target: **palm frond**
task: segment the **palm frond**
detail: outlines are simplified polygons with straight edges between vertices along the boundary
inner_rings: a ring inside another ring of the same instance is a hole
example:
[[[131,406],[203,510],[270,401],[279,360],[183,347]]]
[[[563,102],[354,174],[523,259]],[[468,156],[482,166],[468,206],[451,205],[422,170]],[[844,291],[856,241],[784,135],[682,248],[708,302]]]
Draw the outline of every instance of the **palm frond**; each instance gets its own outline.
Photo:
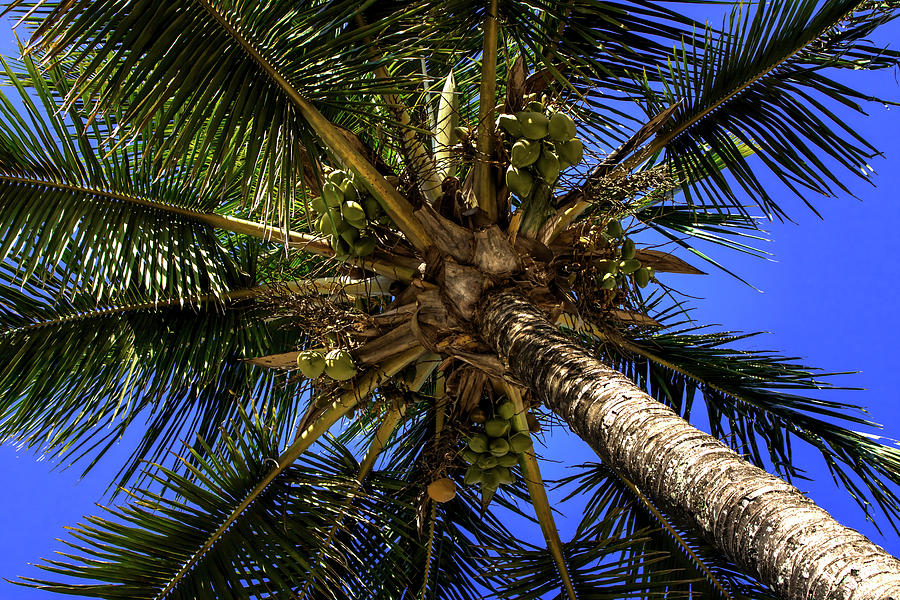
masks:
[[[267,326],[265,316],[253,300],[224,305],[212,296],[202,303],[193,298],[158,304],[139,286],[104,303],[85,293],[61,300],[68,282],[48,275],[42,283],[18,281],[16,268],[0,264],[0,323],[3,329],[0,333],[0,438],[70,458],[89,457],[91,466],[134,424],[146,420],[146,430],[134,454],[120,475],[127,480],[142,459],[158,460],[180,439],[193,439],[198,432],[212,443],[219,425],[234,416],[239,407],[258,397],[263,409],[276,409],[287,424],[295,416],[298,384],[286,384],[283,376],[247,363],[246,358],[270,354],[274,348],[291,349],[303,341],[303,333]],[[248,289],[247,280],[229,282],[237,288]]]
[[[849,172],[864,176],[870,169],[867,162],[878,152],[835,112],[835,107],[863,112],[861,103],[882,100],[836,80],[837,70],[848,69],[870,70],[896,67],[900,53],[875,46],[865,38],[879,26],[895,17],[900,6],[893,2],[878,3],[843,0],[823,4],[810,0],[788,3],[761,3],[751,11],[744,5],[735,9],[722,35],[709,33],[703,51],[686,47],[672,55],[661,79],[668,84],[656,90],[651,82],[645,82],[646,112],[651,115],[681,100],[679,108],[650,146],[649,153],[665,148],[667,161],[682,180],[697,182],[717,173],[724,162],[737,185],[755,200],[768,215],[784,216],[784,210],[775,202],[746,161],[742,144],[748,145],[767,168],[801,197],[804,189],[828,195],[836,189],[849,193],[842,177]],[[716,175],[707,181],[718,192],[705,201],[740,209],[741,202],[727,179]],[[812,200],[803,199],[812,208]]]

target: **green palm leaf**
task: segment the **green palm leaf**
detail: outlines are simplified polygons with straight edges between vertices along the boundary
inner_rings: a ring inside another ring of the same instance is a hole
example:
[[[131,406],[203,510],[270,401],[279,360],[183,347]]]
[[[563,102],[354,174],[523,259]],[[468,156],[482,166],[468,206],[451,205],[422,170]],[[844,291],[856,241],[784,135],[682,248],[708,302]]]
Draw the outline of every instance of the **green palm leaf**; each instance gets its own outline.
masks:
[[[802,188],[828,195],[835,189],[847,191],[842,176],[848,172],[865,175],[869,170],[868,162],[877,152],[832,109],[837,106],[862,111],[859,102],[882,101],[837,81],[835,69],[887,69],[896,63],[898,52],[873,46],[866,38],[874,29],[895,16],[895,3],[861,3],[856,0],[821,3],[807,0],[800,2],[763,4],[753,11],[736,8],[723,35],[708,34],[705,49],[701,52],[686,48],[672,55],[662,81],[670,82],[662,89],[655,89],[651,82],[646,82],[647,114],[652,115],[677,102],[682,103],[650,146],[650,152],[664,148],[673,171],[689,182],[703,180],[719,171],[723,162],[742,191],[755,198],[766,214],[785,214],[756,177],[740,145],[746,144],[781,181],[802,196]],[[740,202],[729,181],[716,175],[710,182],[719,192],[706,200],[740,209]]]

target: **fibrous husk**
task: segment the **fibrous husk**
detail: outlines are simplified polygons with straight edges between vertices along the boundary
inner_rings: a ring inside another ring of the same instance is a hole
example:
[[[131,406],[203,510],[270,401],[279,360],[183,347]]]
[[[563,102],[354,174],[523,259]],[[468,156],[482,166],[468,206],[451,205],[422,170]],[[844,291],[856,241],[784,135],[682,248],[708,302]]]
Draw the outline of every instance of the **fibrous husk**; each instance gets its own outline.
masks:
[[[451,479],[445,477],[432,482],[427,488],[427,492],[430,498],[436,502],[444,503],[453,499],[456,495],[456,483]]]

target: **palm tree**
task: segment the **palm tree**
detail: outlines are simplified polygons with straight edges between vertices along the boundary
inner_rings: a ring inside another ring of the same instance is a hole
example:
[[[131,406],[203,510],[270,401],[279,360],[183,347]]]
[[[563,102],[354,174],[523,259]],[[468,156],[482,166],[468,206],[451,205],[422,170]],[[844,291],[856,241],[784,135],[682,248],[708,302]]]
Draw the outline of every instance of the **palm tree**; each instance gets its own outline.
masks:
[[[2,308],[0,436],[91,467],[133,423],[144,435],[117,480],[131,500],[75,529],[72,556],[43,566],[63,581],[27,580],[57,592],[107,598],[410,598],[543,597],[888,598],[900,595],[900,564],[862,536],[838,524],[784,480],[800,473],[791,456],[792,438],[812,444],[862,508],[879,508],[891,523],[900,513],[900,452],[849,428],[864,422],[847,405],[804,397],[802,391],[830,387],[818,372],[772,353],[735,350],[738,334],[711,333],[686,322],[684,303],[653,274],[702,272],[652,245],[664,239],[692,251],[696,238],[749,251],[758,229],[748,200],[770,219],[788,216],[756,174],[768,169],[813,207],[812,195],[846,192],[845,174],[864,171],[875,152],[838,114],[878,99],[838,82],[840,71],[896,68],[900,54],[867,42],[867,35],[896,15],[900,1],[797,0],[738,7],[720,28],[696,22],[660,2],[393,2],[185,0],[18,0],[8,4],[31,40],[23,57],[3,63],[12,91],[0,104],[0,301]],[[561,542],[531,436],[555,418],[583,438],[600,458],[567,483],[589,503],[574,539]],[[547,547],[524,543],[502,519],[510,513],[539,520]],[[706,404],[712,436],[688,424],[697,397]]]

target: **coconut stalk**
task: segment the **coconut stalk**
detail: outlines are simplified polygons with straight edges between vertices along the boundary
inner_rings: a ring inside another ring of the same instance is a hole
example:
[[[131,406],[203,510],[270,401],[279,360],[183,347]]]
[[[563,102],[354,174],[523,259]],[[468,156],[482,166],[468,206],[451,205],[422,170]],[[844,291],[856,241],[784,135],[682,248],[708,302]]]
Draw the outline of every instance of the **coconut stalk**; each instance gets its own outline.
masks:
[[[685,526],[694,530],[724,555],[785,599],[874,600],[900,597],[900,561],[854,530],[843,526],[793,486],[746,461],[716,438],[693,427],[667,407],[653,399],[622,374],[605,365],[560,332],[541,311],[514,291],[499,291],[489,295],[481,304],[477,320],[484,337],[509,363],[510,371],[570,426],[603,460],[635,485],[650,501]]]
[[[569,600],[576,600],[574,588],[566,564],[561,541],[546,491],[546,487],[542,478],[537,458],[533,451],[521,453],[519,460],[519,464],[524,474],[527,488],[546,543],[559,572]],[[516,410],[513,420],[513,427],[516,431],[525,433],[532,437],[527,420],[527,414],[521,394],[517,388],[504,380],[503,387],[506,394],[514,403]]]

